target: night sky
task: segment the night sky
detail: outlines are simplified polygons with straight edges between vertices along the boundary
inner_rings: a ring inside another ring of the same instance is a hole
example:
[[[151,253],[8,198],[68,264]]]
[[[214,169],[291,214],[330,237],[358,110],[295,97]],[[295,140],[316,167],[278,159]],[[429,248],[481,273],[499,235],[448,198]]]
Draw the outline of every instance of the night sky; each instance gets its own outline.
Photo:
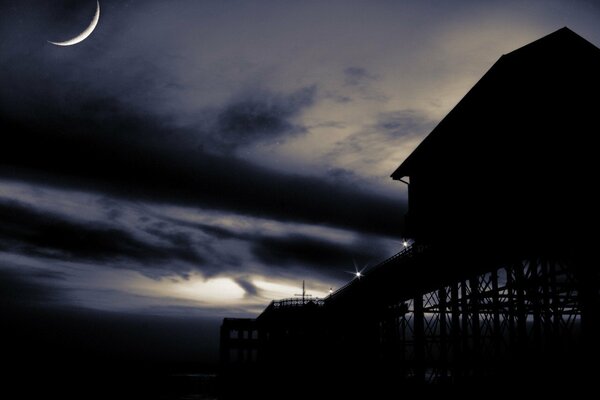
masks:
[[[63,48],[47,42],[66,40],[82,32],[94,16],[95,0],[18,1],[0,1],[0,306],[24,326],[13,334],[36,331],[35,340],[50,343],[67,334],[83,350],[91,343],[77,341],[81,335],[94,336],[93,349],[118,348],[123,357],[140,355],[214,362],[216,355],[219,318],[257,315],[272,299],[294,296],[306,279],[308,292],[321,297],[353,278],[346,272],[374,264],[401,250],[403,216],[407,200],[406,188],[388,176],[500,56],[566,25],[596,45],[600,43],[600,5],[593,1],[207,1],[102,0],[99,25],[84,42]]]

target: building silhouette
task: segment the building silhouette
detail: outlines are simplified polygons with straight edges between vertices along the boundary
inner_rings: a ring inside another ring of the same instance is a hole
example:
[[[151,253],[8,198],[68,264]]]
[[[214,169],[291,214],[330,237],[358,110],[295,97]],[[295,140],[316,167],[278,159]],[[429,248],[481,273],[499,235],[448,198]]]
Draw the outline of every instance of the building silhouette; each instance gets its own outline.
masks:
[[[407,390],[444,390],[488,385],[539,388],[593,384],[598,372],[598,339],[600,335],[599,267],[595,259],[598,198],[596,184],[600,99],[600,50],[566,27],[501,57],[391,176],[408,185],[409,201],[405,234],[413,244],[324,299],[297,298],[272,302],[257,319],[224,319],[221,331],[222,384],[226,394],[252,391],[273,397],[305,395],[320,384],[328,394],[358,395]]]

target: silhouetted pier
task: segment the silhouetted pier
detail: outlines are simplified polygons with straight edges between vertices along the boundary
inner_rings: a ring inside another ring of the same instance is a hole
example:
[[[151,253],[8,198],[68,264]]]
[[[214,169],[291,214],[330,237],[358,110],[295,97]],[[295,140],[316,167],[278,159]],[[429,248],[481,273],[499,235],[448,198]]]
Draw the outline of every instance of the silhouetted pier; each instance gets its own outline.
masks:
[[[350,393],[429,387],[471,387],[484,384],[546,388],[593,383],[598,374],[598,339],[600,335],[600,271],[595,255],[599,200],[595,186],[598,158],[594,137],[599,133],[600,49],[564,28],[502,57],[391,176],[408,184],[409,206],[405,233],[414,244],[376,266],[324,299],[289,299],[271,303],[257,319],[223,320],[221,342],[223,387],[268,392],[270,388],[308,382],[323,384],[334,393],[344,390]]]

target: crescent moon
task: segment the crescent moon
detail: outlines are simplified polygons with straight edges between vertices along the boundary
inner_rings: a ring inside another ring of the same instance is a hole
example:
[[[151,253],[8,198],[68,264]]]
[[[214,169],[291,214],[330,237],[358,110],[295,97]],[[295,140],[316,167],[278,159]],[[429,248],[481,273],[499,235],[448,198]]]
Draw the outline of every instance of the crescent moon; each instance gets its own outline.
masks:
[[[81,42],[90,36],[96,27],[99,21],[100,15],[100,9],[99,0],[97,0],[97,5],[96,12],[89,26],[85,30],[75,37],[71,39],[65,41],[59,42],[47,41],[53,45],[62,46],[69,46],[77,44]]]

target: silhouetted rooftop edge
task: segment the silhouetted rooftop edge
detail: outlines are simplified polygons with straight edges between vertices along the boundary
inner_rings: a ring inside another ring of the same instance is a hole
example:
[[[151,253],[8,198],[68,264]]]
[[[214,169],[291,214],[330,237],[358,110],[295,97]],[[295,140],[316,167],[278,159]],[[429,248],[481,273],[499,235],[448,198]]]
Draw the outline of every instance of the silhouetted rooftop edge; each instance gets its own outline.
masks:
[[[450,131],[457,126],[449,126],[455,123],[460,123],[460,114],[469,114],[466,103],[476,96],[481,96],[481,92],[485,91],[490,82],[503,72],[508,63],[521,63],[526,64],[537,57],[543,56],[547,57],[559,54],[571,54],[575,51],[584,52],[600,59],[600,49],[567,27],[564,27],[502,56],[498,60],[431,132],[390,176],[395,180],[399,180],[411,174],[419,163],[430,161],[426,154],[435,147],[440,137],[457,134]]]

